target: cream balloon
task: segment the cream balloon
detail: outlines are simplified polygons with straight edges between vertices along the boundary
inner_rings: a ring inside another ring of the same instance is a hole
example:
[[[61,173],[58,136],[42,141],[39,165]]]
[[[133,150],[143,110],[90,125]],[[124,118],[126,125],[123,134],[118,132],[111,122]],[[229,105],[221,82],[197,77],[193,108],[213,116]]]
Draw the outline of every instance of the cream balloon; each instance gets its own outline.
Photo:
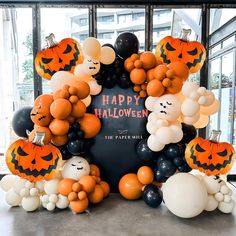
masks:
[[[158,99],[155,97],[150,96],[146,98],[145,103],[145,107],[150,111],[154,111],[154,109],[156,102]]]
[[[102,90],[102,86],[98,84],[96,80],[95,79],[90,81],[89,80],[88,84],[90,88],[90,94],[93,95],[98,95]]]
[[[188,173],[177,173],[169,178],[163,186],[162,188],[163,192],[163,199],[167,208],[174,214],[179,217],[184,218],[190,218],[194,217],[198,215],[205,209],[207,202],[208,197],[206,189],[198,178]]]
[[[58,196],[58,201],[56,203],[56,207],[60,209],[64,209],[68,207],[69,205],[69,201],[67,197],[60,194]]]
[[[173,134],[172,138],[171,143],[176,143],[182,140],[183,136],[183,134],[182,127],[176,126],[177,125],[173,125],[169,126],[169,127],[173,133]]]
[[[190,99],[186,99],[182,104],[181,107],[181,111],[184,116],[186,116],[190,117],[194,116],[198,113],[200,109],[200,105],[198,104],[199,103]]]
[[[99,42],[96,38],[92,37],[88,37],[83,43],[83,52],[84,54],[89,56],[95,59],[99,59],[101,52],[101,46]]]
[[[152,151],[157,152],[162,150],[165,146],[165,145],[158,142],[155,136],[156,135],[150,135],[147,141],[147,145]]]
[[[114,50],[110,47],[105,46],[101,48],[100,62],[106,65],[112,64],[115,60],[116,55]]]
[[[21,205],[24,210],[29,212],[34,211],[38,209],[40,205],[40,198],[37,196],[30,196],[28,197],[24,197],[21,202]]]
[[[58,192],[58,187],[60,180],[58,179],[51,179],[53,180],[45,181],[44,188],[45,193],[49,195],[52,194],[57,194]]]
[[[174,138],[174,132],[168,127],[162,127],[160,128],[156,131],[156,132],[155,136],[159,143],[163,144],[163,145],[171,143]]]
[[[91,96],[90,95],[88,96],[84,99],[81,100],[85,105],[87,107],[91,104],[92,100]]]
[[[220,202],[218,208],[220,211],[226,214],[232,213],[234,209],[234,201],[232,201],[228,203],[224,202]]]
[[[200,111],[201,114],[206,115],[211,115],[219,111],[220,105],[220,103],[216,98],[212,105],[205,107],[207,106],[201,106]]]
[[[209,117],[205,115],[201,114],[200,113],[200,117],[197,122],[193,124],[195,128],[203,128],[207,126],[209,122]]]
[[[188,117],[190,116],[182,116],[184,115],[181,116],[183,123],[190,125],[192,125],[197,122],[200,117],[200,113],[195,114],[197,115],[192,116]]]
[[[84,69],[82,68],[84,68],[83,64],[80,64],[76,66],[74,70],[74,74],[79,77],[85,75]]]
[[[190,95],[193,91],[197,91],[199,87],[196,83],[187,81],[183,84],[182,90],[182,94],[186,97],[190,97]]]
[[[217,208],[219,203],[218,202],[214,197],[213,195],[208,195],[207,203],[205,209],[207,211],[213,211]]]
[[[3,177],[0,182],[0,186],[2,189],[2,190],[6,192],[12,188],[14,184],[16,179],[19,178],[20,178],[20,177],[13,175],[7,175],[3,176]]]
[[[15,182],[13,186],[14,191],[19,195],[20,195],[21,190],[24,188],[27,180],[26,180],[22,178],[16,178]]]
[[[204,175],[201,179],[202,182],[205,186],[207,190],[208,194],[215,194],[220,191],[221,185],[222,180],[219,178],[214,177],[216,176],[208,176]]]
[[[12,187],[9,191],[8,190],[5,196],[5,199],[8,205],[13,206],[11,207],[19,206],[21,202],[22,198],[21,196],[16,193],[13,189]]]

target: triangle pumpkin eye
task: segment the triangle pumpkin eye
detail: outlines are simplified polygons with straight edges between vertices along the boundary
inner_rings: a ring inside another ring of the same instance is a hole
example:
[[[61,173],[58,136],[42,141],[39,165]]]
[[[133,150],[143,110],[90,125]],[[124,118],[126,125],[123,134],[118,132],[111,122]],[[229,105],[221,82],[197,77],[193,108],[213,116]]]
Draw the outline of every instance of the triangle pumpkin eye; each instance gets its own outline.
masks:
[[[227,150],[225,149],[224,151],[217,153],[219,156],[223,157],[227,156]]]
[[[19,146],[17,150],[17,154],[21,156],[27,156],[30,154],[27,154],[27,153],[23,151],[23,149]]]
[[[198,50],[197,52],[197,48],[194,49],[190,51],[188,51],[188,54],[193,56],[197,54]]]
[[[166,45],[166,49],[169,51],[175,51],[176,49],[172,47],[168,42]]]
[[[54,158],[53,157],[52,153],[49,154],[45,156],[42,156],[42,159],[46,161],[50,161]]]
[[[53,59],[54,58],[42,58],[42,62],[45,64],[46,64],[50,63]]]
[[[71,52],[72,51],[72,47],[69,45],[67,45],[67,47],[65,51],[64,50],[63,54],[67,54]]]
[[[199,152],[205,152],[205,150],[204,149],[200,147],[201,146],[197,144],[196,146],[196,150]]]

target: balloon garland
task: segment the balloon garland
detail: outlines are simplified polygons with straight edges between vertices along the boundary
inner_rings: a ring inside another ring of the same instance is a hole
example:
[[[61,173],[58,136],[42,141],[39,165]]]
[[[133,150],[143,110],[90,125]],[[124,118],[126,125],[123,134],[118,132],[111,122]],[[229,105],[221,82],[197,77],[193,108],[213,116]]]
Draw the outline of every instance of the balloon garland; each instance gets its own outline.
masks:
[[[139,43],[137,37],[131,33],[123,33],[118,36],[114,45],[106,44],[101,46],[97,39],[91,37],[84,40],[83,47],[74,39],[63,39],[60,43],[56,43],[53,35],[47,36],[47,48],[39,52],[35,59],[35,67],[40,76],[51,81],[52,94],[43,94],[36,99],[33,108],[24,108],[15,113],[13,120],[13,129],[18,136],[22,138],[13,143],[7,151],[6,158],[10,171],[15,175],[7,175],[1,180],[0,185],[6,193],[6,202],[11,206],[20,206],[27,211],[33,211],[38,209],[40,205],[49,211],[70,207],[73,213],[81,213],[88,210],[90,204],[97,204],[109,195],[110,187],[107,182],[101,180],[100,169],[86,158],[94,138],[100,131],[102,126],[101,122],[97,116],[87,111],[92,101],[92,97],[101,93],[103,87],[111,89],[117,84],[120,88],[125,89],[132,87],[139,97],[145,99],[145,106],[149,112],[146,128],[150,136],[137,142],[136,151],[137,155],[144,164],[136,173],[128,173],[121,178],[119,184],[119,192],[125,199],[132,200],[142,198],[147,205],[154,208],[158,207],[164,199],[166,207],[175,215],[184,218],[195,217],[203,211],[212,211],[217,208],[224,213],[229,213],[233,211],[234,203],[231,190],[227,185],[218,175],[227,173],[232,166],[235,156],[234,148],[229,143],[220,143],[216,136],[207,140],[197,137],[196,128],[206,127],[209,121],[209,116],[217,112],[219,108],[219,102],[211,91],[192,82],[187,81],[189,73],[194,73],[200,69],[205,59],[205,49],[199,42],[188,42],[189,31],[183,30],[183,34],[180,39],[169,36],[163,39],[158,43],[155,55],[151,52],[139,52]],[[193,169],[199,170],[207,174],[200,177],[187,173]],[[22,158],[27,156],[27,162]]]

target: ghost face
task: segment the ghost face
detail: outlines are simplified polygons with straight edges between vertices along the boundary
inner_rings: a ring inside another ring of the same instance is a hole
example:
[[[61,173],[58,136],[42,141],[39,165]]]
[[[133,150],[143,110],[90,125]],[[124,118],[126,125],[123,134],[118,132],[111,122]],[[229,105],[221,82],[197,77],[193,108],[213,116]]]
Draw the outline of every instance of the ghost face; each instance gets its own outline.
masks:
[[[83,70],[86,74],[93,75],[97,74],[99,72],[100,68],[100,61],[97,60],[90,57],[85,57],[83,64]]]
[[[174,95],[168,94],[166,95],[164,95],[157,99],[157,100],[154,107],[154,112],[156,113],[156,117],[159,119],[161,119],[169,121],[176,121],[180,114],[180,107],[181,105],[179,101]]]
[[[82,176],[89,175],[90,171],[90,167],[88,162],[83,158],[78,156],[75,156],[73,157],[67,161],[66,162],[63,167],[61,172],[64,179],[65,178],[70,178],[75,180],[79,180]]]

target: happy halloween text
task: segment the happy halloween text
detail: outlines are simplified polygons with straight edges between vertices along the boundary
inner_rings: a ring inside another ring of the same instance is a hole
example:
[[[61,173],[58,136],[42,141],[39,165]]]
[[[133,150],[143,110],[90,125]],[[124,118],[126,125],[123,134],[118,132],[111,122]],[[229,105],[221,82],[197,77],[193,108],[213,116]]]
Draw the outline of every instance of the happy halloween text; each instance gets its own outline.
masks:
[[[97,117],[102,118],[111,118],[118,119],[124,117],[137,118],[141,118],[148,117],[148,110],[146,109],[142,109],[136,110],[134,106],[133,105],[137,106],[141,105],[139,104],[140,100],[140,97],[135,95],[134,96],[116,95],[108,96],[110,95],[102,95],[101,98],[101,103],[104,107],[105,108],[94,108],[94,113]],[[106,106],[110,106],[108,105],[112,105],[116,106],[112,108],[106,108]],[[126,106],[129,108],[124,108],[122,107]],[[132,107],[128,107],[131,106],[132,104]]]

